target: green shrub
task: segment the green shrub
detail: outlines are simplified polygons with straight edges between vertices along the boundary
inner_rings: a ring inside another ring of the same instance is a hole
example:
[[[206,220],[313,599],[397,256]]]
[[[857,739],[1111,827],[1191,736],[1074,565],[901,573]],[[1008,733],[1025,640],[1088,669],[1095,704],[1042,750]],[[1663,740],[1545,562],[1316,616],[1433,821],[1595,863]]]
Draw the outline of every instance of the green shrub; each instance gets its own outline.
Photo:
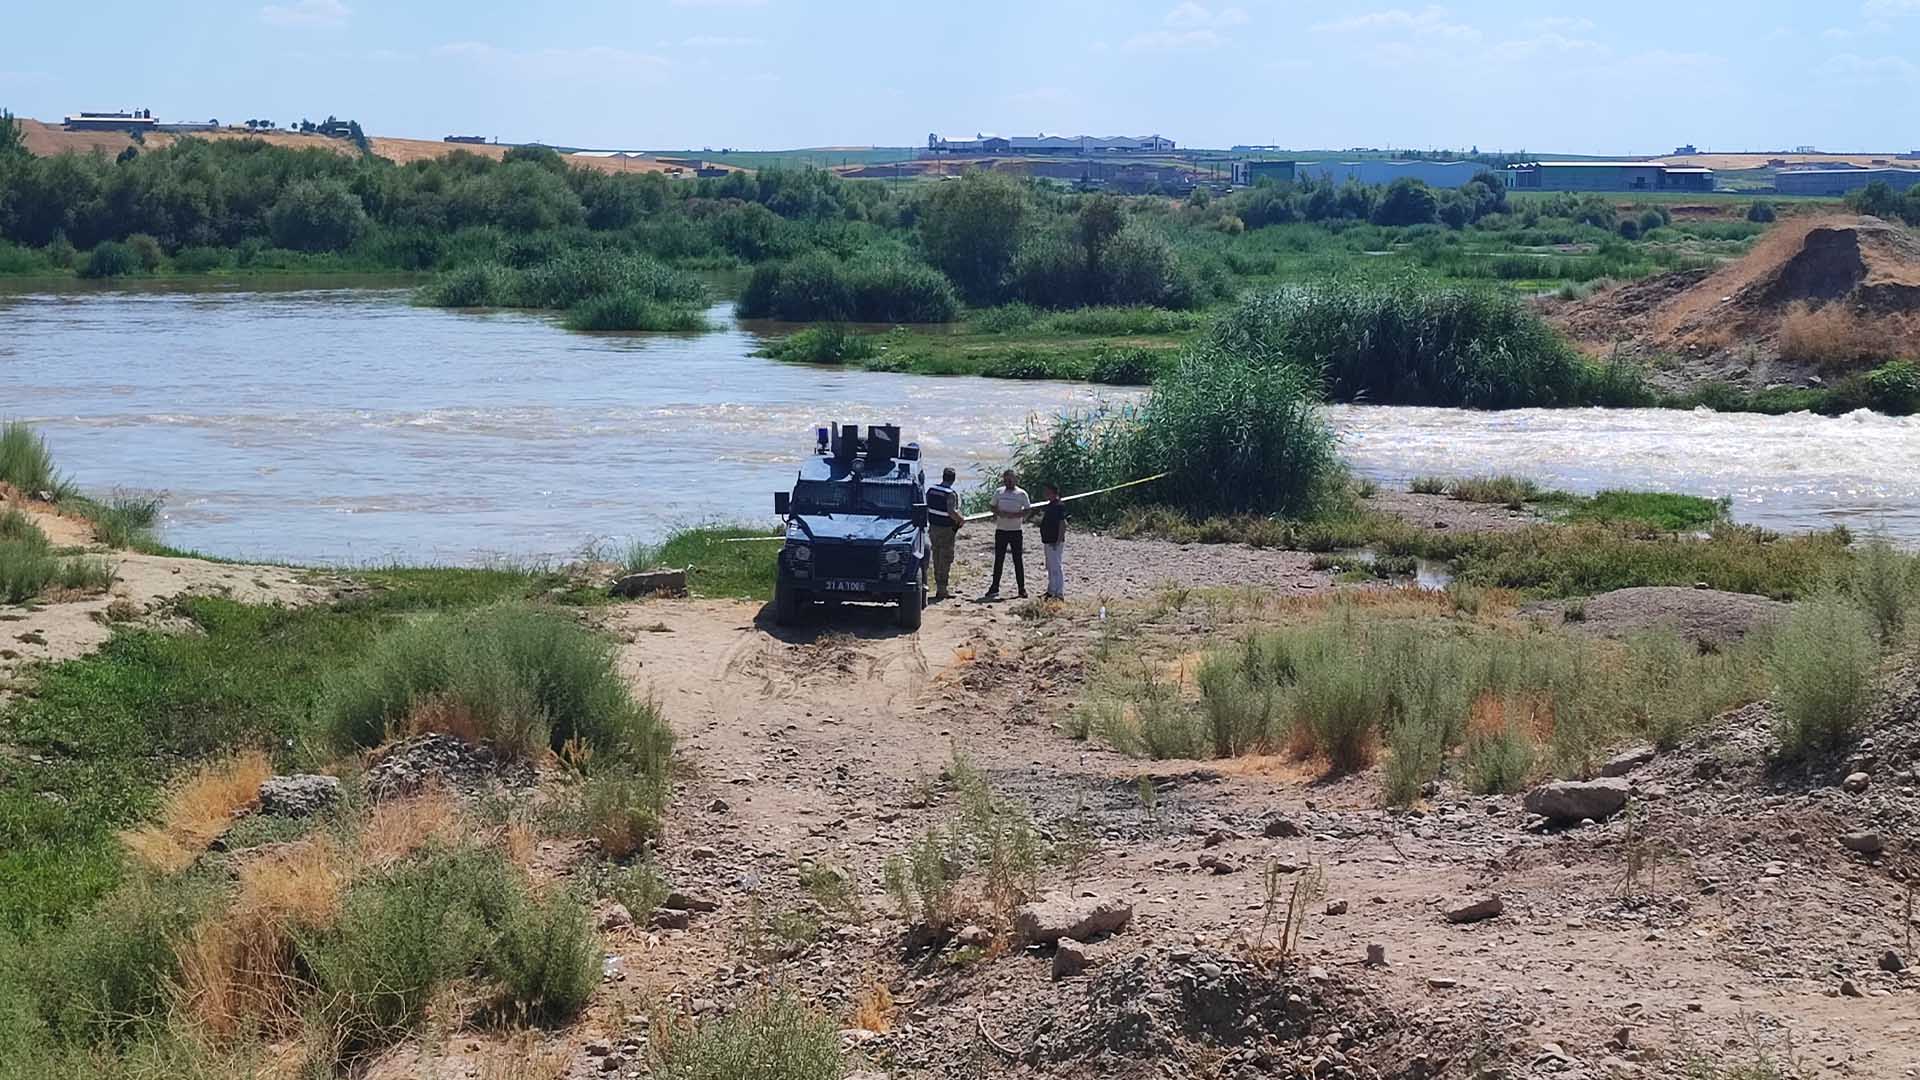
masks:
[[[229,262],[229,256],[220,249],[203,246],[197,246],[183,249],[175,253],[171,261],[173,270],[179,273],[209,273],[227,266]]]
[[[353,246],[368,230],[369,220],[359,196],[342,180],[322,177],[295,181],[284,189],[267,215],[267,225],[275,245],[285,249],[312,252],[342,251]]]
[[[428,616],[386,633],[368,657],[332,680],[319,708],[325,727],[342,746],[377,746],[392,728],[436,713],[474,730],[506,754],[533,755],[549,748],[557,752],[576,739],[597,754],[634,764],[644,777],[663,778],[672,737],[652,703],[635,700],[615,664],[612,643],[559,613],[515,605],[500,605],[466,613]]]
[[[417,1028],[436,993],[486,958],[500,926],[525,917],[520,910],[529,902],[514,870],[496,851],[433,851],[423,858],[362,880],[348,891],[335,924],[327,931],[304,934],[296,942],[300,960],[311,977],[314,1004],[342,1053],[350,1055],[390,1044]]]
[[[1778,719],[1778,735],[1783,756],[1798,757],[1836,748],[1846,743],[1871,703],[1879,658],[1873,621],[1842,594],[1824,593],[1795,605],[1774,636],[1770,666],[1775,685],[1774,702]]]
[[[515,306],[517,279],[513,270],[493,262],[479,262],[460,266],[441,274],[418,291],[417,298],[423,305],[450,308],[482,308]]]
[[[543,898],[535,898],[508,908],[499,922],[497,933],[485,959],[487,973],[497,986],[503,1000],[521,1017],[548,1023],[566,1019],[578,1013],[601,979],[601,945],[586,904],[570,890],[556,888]]]
[[[70,487],[55,469],[51,453],[43,437],[24,421],[8,421],[0,430],[0,481],[11,485],[18,491],[30,497],[45,493],[53,495],[56,499],[68,493]]]
[[[1524,789],[1531,777],[1535,764],[1535,749],[1530,737],[1517,723],[1509,722],[1492,731],[1470,735],[1465,744],[1465,771],[1468,787],[1477,793],[1485,795],[1514,793]]]
[[[635,773],[617,765],[596,769],[582,781],[578,792],[581,832],[597,841],[602,852],[610,858],[623,859],[642,851],[646,842],[658,833],[660,816],[666,800],[666,786],[659,775]]]
[[[605,891],[625,907],[637,925],[644,926],[670,892],[670,887],[651,860],[642,859],[629,865],[612,870],[605,882]]]
[[[1776,220],[1777,214],[1772,204],[1765,201],[1757,200],[1749,206],[1746,216],[1747,221],[1757,223],[1770,223]]]
[[[46,931],[28,945],[22,972],[40,1021],[56,1039],[73,1044],[126,1043],[163,1020],[179,970],[176,948],[209,908],[213,893],[203,880],[187,877],[161,881],[134,880],[101,901],[95,908],[59,929]]]
[[[1864,393],[1872,409],[1889,415],[1904,416],[1920,412],[1920,361],[1902,360],[1883,364],[1862,377]]]
[[[762,352],[771,358],[784,361],[834,365],[870,359],[880,352],[876,337],[858,333],[838,324],[826,324],[800,330],[765,347]]]
[[[97,244],[91,251],[78,272],[79,277],[93,279],[107,279],[140,273],[143,267],[138,253],[130,246],[122,242],[108,240]]]
[[[1882,644],[1890,646],[1898,640],[1920,598],[1920,559],[1901,553],[1885,536],[1874,536],[1855,550],[1847,590],[1858,605],[1872,618]]]
[[[60,560],[52,554],[46,538],[36,530],[17,539],[0,539],[0,602],[11,604],[23,603],[36,597],[59,577],[61,570]]]
[[[1423,279],[1404,278],[1385,283],[1343,280],[1297,285],[1249,296],[1215,322],[1210,339],[1219,352],[1262,366],[1292,365],[1324,381],[1326,393],[1334,400],[1495,408],[1580,404],[1588,375],[1586,364],[1575,350],[1516,297],[1509,294],[1455,286],[1438,287]]]
[[[658,1060],[652,1075],[662,1080],[838,1080],[844,1074],[838,1025],[828,1016],[804,1002],[787,990],[732,1010],[689,1031],[677,1032],[661,1047],[656,1047]]]
[[[153,236],[143,233],[136,233],[127,237],[126,243],[133,251],[138,259],[141,271],[150,273],[158,269],[164,261],[164,252],[160,244]]]
[[[795,322],[942,323],[956,319],[959,305],[951,284],[935,269],[902,258],[868,255],[848,262],[817,250],[785,262],[760,264],[754,271],[737,305],[740,317],[774,319]]]
[[[1109,385],[1136,386],[1151,384],[1173,357],[1172,351],[1140,348],[1112,348],[1101,350],[1095,357],[1088,375],[1089,381]]]
[[[1532,479],[1510,475],[1490,475],[1459,478],[1448,485],[1448,492],[1454,500],[1475,503],[1517,505],[1536,499],[1542,492]]]
[[[157,496],[116,491],[104,502],[85,498],[73,500],[74,508],[89,521],[99,542],[115,548],[139,548],[150,544],[163,507],[163,500]]]
[[[1410,493],[1428,495],[1441,495],[1446,493],[1448,482],[1445,478],[1436,476],[1415,476],[1410,483],[1409,487]]]
[[[569,329],[577,331],[670,332],[698,332],[711,329],[705,317],[699,310],[663,304],[638,291],[623,291],[599,296],[582,301],[567,312],[562,323]]]
[[[701,302],[706,292],[698,277],[671,268],[648,256],[572,249],[546,258],[521,271],[515,293],[516,306],[545,309],[566,309],[612,297],[626,297],[628,303],[648,303],[661,306],[684,307]]]

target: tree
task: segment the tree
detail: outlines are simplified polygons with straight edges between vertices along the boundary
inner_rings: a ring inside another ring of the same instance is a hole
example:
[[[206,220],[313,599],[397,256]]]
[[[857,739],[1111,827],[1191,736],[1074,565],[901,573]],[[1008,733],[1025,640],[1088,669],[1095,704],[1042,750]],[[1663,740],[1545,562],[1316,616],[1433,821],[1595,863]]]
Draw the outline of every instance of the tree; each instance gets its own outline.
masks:
[[[972,171],[957,181],[940,183],[929,195],[919,217],[920,240],[930,262],[945,273],[971,302],[988,304],[997,300],[1019,244],[1019,227],[1027,212],[1026,193],[1016,181],[989,172]]]
[[[1900,216],[1900,198],[1886,182],[1877,180],[1847,197],[1847,205],[1858,213],[1890,219]]]
[[[286,188],[268,215],[268,227],[276,246],[303,251],[335,251],[347,249],[365,233],[368,222],[362,202],[342,181],[330,178],[297,181]]]
[[[10,156],[27,154],[23,130],[10,111],[0,110],[0,160]]]
[[[1777,214],[1772,204],[1764,201],[1755,201],[1750,207],[1747,213],[1747,221],[1757,223],[1770,223],[1776,220]]]
[[[1086,269],[1092,291],[1099,291],[1103,258],[1108,247],[1126,225],[1124,210],[1120,202],[1111,195],[1097,194],[1082,204],[1074,224],[1076,237],[1084,253]]]
[[[1405,177],[1392,181],[1374,211],[1371,219],[1375,225],[1398,226],[1432,223],[1437,219],[1439,206],[1437,196],[1423,181]]]

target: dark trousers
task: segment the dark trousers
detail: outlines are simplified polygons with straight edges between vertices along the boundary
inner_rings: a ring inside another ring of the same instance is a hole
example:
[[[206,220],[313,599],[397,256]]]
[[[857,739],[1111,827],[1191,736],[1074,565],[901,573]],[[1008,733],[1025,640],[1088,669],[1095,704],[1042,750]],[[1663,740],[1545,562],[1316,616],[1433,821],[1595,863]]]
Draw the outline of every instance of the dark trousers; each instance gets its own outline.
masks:
[[[998,592],[1006,555],[1011,552],[1018,591],[1024,594],[1023,530],[996,530],[994,541],[994,567],[992,581],[989,592]]]

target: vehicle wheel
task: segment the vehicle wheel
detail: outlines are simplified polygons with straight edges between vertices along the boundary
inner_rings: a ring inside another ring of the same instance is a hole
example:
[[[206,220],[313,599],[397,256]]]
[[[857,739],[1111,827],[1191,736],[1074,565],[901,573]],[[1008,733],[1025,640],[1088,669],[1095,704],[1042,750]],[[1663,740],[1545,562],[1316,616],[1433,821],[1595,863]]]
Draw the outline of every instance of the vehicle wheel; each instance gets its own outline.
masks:
[[[917,630],[921,625],[925,595],[924,582],[919,587],[913,588],[901,594],[899,601],[899,610],[897,616],[898,625],[909,630]]]
[[[797,589],[785,581],[777,580],[774,592],[774,621],[776,625],[787,626],[799,623],[803,598]]]

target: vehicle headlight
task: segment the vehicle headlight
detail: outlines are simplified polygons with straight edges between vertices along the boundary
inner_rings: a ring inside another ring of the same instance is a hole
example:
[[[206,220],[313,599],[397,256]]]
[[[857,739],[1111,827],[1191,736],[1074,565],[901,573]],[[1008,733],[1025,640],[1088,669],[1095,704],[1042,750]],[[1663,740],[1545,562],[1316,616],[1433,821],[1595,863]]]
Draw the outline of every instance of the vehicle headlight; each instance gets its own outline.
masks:
[[[900,563],[902,558],[902,553],[898,550],[891,549],[884,552],[883,561],[888,565],[896,565]]]
[[[810,547],[803,545],[796,545],[791,552],[791,557],[794,561],[801,562],[806,562],[810,560],[811,556],[811,552]]]

